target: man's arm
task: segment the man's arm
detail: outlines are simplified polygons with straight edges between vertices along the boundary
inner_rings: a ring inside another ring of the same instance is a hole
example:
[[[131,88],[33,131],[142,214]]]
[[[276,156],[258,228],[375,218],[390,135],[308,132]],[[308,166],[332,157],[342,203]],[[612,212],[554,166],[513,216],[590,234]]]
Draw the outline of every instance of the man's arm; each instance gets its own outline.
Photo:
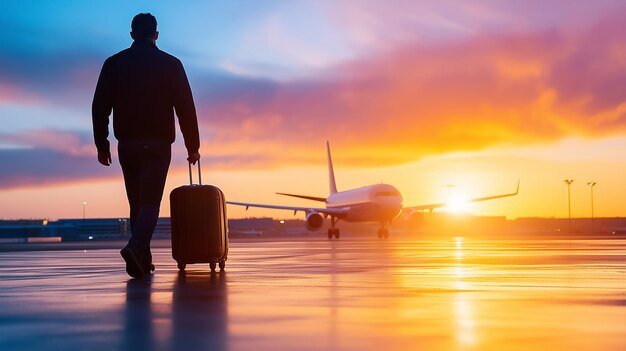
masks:
[[[110,146],[108,139],[109,131],[108,127],[109,123],[109,116],[111,113],[113,105],[113,98],[112,94],[113,90],[112,63],[112,59],[108,58],[104,63],[97,84],[92,105],[92,118],[94,139],[98,152],[98,159],[100,163],[106,166],[110,165],[111,161]]]
[[[201,157],[198,152],[200,144],[197,117],[191,89],[181,61],[177,61],[175,76],[174,106],[179,122],[189,157],[189,162],[194,163]]]

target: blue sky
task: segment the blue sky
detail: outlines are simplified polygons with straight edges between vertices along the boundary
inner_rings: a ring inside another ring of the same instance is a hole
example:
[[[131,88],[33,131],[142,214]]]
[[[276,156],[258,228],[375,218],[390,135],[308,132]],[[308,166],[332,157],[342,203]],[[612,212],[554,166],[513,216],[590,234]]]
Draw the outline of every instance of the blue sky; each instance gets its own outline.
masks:
[[[139,12],[151,12],[157,17],[161,34],[158,44],[162,49],[174,54],[183,60],[193,85],[202,84],[205,79],[211,79],[213,86],[248,77],[278,81],[300,77],[349,57],[353,54],[329,26],[321,24],[326,21],[316,12],[316,7],[306,2],[268,2],[246,1],[213,2],[199,1],[176,4],[166,1],[117,2],[105,1],[67,1],[59,2],[37,1],[9,1],[3,3],[3,10],[0,14],[0,42],[5,49],[0,55],[1,72],[6,85],[12,85],[26,101],[8,101],[0,106],[0,114],[6,123],[9,116],[21,115],[18,121],[6,124],[5,132],[36,128],[50,128],[86,130],[90,128],[88,119],[79,117],[89,111],[91,90],[98,76],[93,74],[106,57],[130,45],[130,19]],[[43,99],[47,102],[45,107],[39,106],[31,101]],[[62,118],[49,118],[50,113]]]

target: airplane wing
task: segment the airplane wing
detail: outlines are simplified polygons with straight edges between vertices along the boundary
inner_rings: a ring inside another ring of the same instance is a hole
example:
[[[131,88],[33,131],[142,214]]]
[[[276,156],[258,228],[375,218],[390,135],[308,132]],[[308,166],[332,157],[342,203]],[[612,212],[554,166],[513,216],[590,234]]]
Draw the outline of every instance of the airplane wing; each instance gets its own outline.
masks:
[[[294,211],[294,214],[300,211],[307,213],[313,212],[317,212],[326,215],[330,215],[336,217],[340,217],[346,214],[349,208],[321,208],[307,207],[285,206],[273,205],[261,204],[238,202],[228,201],[225,203],[232,205],[242,206],[246,207],[246,211],[250,207],[267,208],[272,209],[289,210]]]
[[[418,211],[427,210],[432,211],[433,209],[445,207],[451,205],[448,203],[435,203],[437,204],[420,205],[416,206],[404,207],[402,211]],[[501,198],[513,196],[517,195],[519,191],[520,182],[518,180],[516,191],[512,193],[495,195],[475,198],[466,200],[469,202],[477,202],[496,199]]]

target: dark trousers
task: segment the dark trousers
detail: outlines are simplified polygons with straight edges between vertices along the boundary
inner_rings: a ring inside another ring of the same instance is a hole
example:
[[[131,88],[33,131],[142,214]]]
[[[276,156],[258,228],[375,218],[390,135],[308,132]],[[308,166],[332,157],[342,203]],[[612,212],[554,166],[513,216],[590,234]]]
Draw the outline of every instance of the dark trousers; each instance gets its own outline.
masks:
[[[118,145],[119,158],[123,173],[127,195],[130,207],[131,238],[129,242],[130,246],[144,255],[151,261],[150,246],[151,239],[158,219],[160,206],[171,157],[171,144],[163,141],[145,140],[143,141],[120,141]]]

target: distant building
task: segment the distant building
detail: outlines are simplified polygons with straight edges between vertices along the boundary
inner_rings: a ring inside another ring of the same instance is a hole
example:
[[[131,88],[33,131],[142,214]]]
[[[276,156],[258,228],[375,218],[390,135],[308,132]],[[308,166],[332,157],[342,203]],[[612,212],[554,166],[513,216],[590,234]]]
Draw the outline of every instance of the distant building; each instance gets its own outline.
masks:
[[[19,242],[21,241],[26,242],[27,238],[32,237],[38,237],[49,236],[49,233],[46,231],[47,227],[47,220],[17,220],[13,221],[3,220],[0,223],[0,243]]]
[[[497,237],[563,237],[568,235],[568,218],[519,218],[515,220],[508,220],[504,217],[489,217],[440,213],[424,214],[423,220],[417,224],[410,221],[399,219],[393,223],[392,228],[396,231],[395,235],[413,238],[425,234],[437,236],[454,235],[465,235]],[[8,243],[56,239],[64,241],[101,240],[126,240],[131,236],[129,219],[125,218],[104,218],[102,219],[62,219],[49,222],[45,219],[33,220],[0,220],[0,243]],[[320,230],[313,232],[307,230],[303,219],[278,220],[265,217],[256,218],[231,219],[228,221],[230,236],[237,237],[312,235],[325,236],[326,222]],[[572,222],[572,236],[626,236],[626,218],[594,218],[593,234],[591,218],[574,218]],[[375,236],[378,223],[342,223],[343,233],[348,236]],[[159,218],[153,237],[157,239],[169,239],[171,235],[171,222],[169,217]]]
[[[125,218],[102,218],[100,219],[60,219],[56,221],[38,220],[6,220],[0,221],[0,242],[14,242],[25,241],[29,238],[60,237],[64,241],[103,240],[127,240],[131,235],[129,219]],[[265,234],[276,234],[276,221],[271,218],[247,218],[245,219],[232,219],[228,221],[231,234],[236,236],[250,234],[260,235]],[[158,219],[153,238],[158,239],[169,239],[171,235],[171,221],[169,217],[163,217]]]
[[[129,233],[129,228],[127,219],[61,219],[57,221],[38,220],[26,221],[21,220],[13,221],[0,221],[0,239],[6,242],[15,241],[10,239],[44,238],[47,237],[60,237],[64,241],[95,240],[114,239],[125,238]]]

